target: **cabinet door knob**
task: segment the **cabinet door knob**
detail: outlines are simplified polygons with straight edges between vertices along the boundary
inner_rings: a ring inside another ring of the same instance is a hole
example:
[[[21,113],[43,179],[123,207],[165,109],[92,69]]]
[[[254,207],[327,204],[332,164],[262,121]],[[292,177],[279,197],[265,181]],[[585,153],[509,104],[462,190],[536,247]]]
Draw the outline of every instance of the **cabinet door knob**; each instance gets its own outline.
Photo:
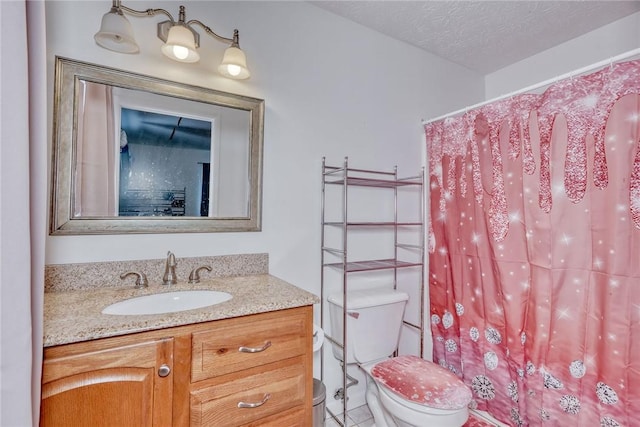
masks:
[[[166,377],[170,374],[171,370],[171,369],[168,365],[164,364],[162,365],[161,365],[158,371],[158,375],[161,377]]]
[[[270,347],[271,345],[271,341],[266,341],[262,347],[247,347],[243,346],[239,347],[238,351],[240,352],[249,353],[255,353],[264,351]]]
[[[266,393],[263,398],[262,401],[253,403],[249,403],[243,402],[241,401],[237,403],[238,408],[255,408],[259,407],[263,405],[270,399],[271,395],[268,393]]]

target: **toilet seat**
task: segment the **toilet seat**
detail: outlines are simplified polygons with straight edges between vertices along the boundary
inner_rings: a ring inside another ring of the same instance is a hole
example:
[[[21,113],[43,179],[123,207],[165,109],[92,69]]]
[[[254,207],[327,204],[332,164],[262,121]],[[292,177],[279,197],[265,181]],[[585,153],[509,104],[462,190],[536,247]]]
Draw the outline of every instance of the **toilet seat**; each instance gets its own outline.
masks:
[[[428,407],[430,412],[437,408],[444,411],[458,410],[466,407],[472,399],[471,390],[454,374],[448,370],[438,365],[415,356],[408,355],[387,359],[381,362],[374,362],[363,366],[380,387],[381,391],[397,402],[416,411],[424,412]]]

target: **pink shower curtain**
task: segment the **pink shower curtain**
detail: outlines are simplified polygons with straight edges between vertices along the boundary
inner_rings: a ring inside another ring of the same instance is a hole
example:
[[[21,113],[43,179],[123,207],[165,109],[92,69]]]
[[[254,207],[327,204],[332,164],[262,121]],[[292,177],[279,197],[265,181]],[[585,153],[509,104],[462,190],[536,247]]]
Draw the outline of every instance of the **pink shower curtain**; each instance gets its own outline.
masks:
[[[640,60],[610,65],[599,72],[558,82],[541,94],[525,94],[493,103],[461,115],[425,125],[430,176],[429,273],[431,326],[434,338],[434,361],[458,374],[473,391],[472,407],[487,411],[498,419],[513,426],[640,426],[640,95]]]

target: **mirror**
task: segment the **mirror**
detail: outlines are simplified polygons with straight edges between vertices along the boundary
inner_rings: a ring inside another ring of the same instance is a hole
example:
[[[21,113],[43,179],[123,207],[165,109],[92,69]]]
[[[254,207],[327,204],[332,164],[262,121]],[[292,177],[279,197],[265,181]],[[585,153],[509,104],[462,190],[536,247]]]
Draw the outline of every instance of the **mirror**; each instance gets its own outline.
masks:
[[[55,66],[53,153],[50,234],[92,234],[257,231],[261,230],[261,193],[264,105],[262,100],[169,81],[58,57]]]

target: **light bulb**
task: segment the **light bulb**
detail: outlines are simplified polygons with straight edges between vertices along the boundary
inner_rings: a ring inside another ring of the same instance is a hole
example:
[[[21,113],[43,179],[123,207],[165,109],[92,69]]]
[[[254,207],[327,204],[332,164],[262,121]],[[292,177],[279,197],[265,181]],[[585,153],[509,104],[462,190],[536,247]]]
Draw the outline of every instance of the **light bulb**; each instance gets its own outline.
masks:
[[[228,72],[231,76],[235,76],[239,75],[242,70],[240,66],[232,64],[228,64],[227,66],[227,70]]]
[[[189,49],[183,46],[175,45],[173,47],[173,54],[174,54],[176,58],[182,60],[188,57],[189,53]]]
[[[232,45],[225,50],[222,61],[218,68],[219,73],[226,77],[234,79],[245,79],[250,77],[250,73],[246,65],[246,57],[243,51],[236,45]]]
[[[190,63],[199,61],[199,55],[196,50],[196,46],[194,33],[185,25],[175,24],[170,28],[165,43],[161,49],[164,55],[173,60]]]

